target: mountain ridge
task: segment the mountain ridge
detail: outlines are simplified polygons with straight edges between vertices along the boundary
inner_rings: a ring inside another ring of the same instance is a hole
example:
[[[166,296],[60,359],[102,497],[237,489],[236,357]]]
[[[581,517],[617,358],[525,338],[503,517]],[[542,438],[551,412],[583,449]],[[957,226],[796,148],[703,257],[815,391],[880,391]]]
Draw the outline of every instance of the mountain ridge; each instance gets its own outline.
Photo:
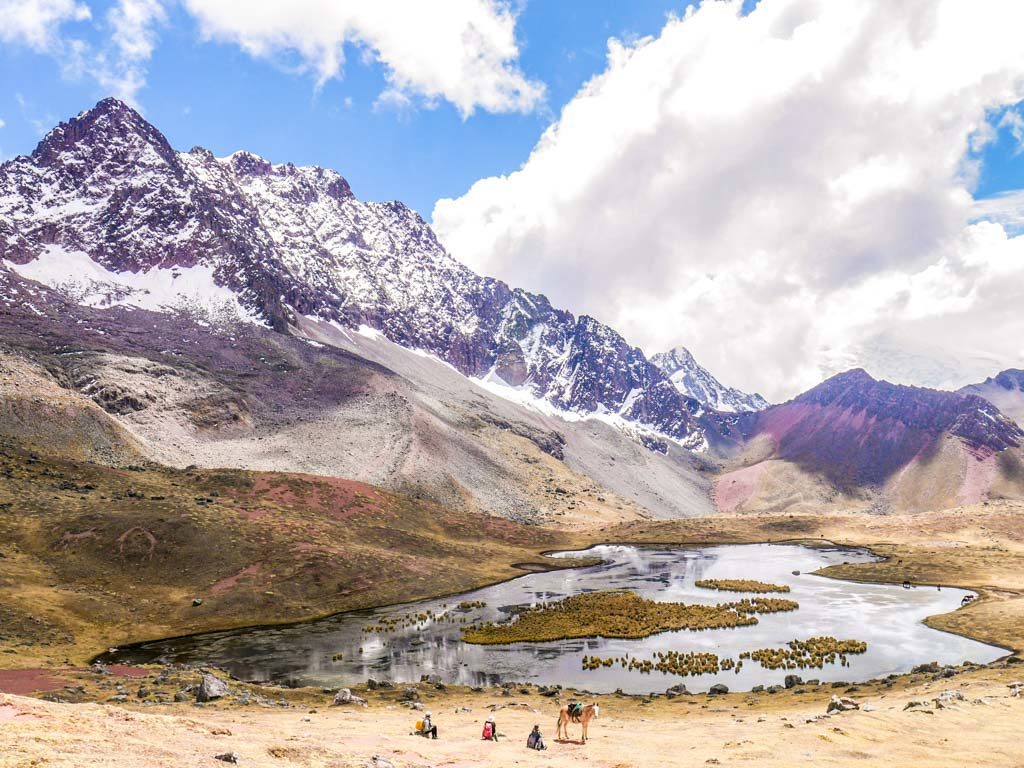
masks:
[[[661,370],[613,329],[592,318],[552,307],[547,298],[476,274],[449,255],[421,216],[399,202],[367,203],[358,201],[340,173],[316,166],[277,165],[244,150],[219,159],[202,147],[177,153],[158,130],[116,98],[106,100],[51,130],[31,155],[6,161],[0,170],[0,256],[26,276],[33,277],[32,261],[54,260],[50,273],[59,271],[68,253],[83,254],[116,277],[116,285],[105,290],[127,304],[137,299],[130,276],[152,275],[154,270],[209,271],[214,285],[232,291],[242,311],[257,315],[278,332],[290,330],[300,314],[353,328],[366,324],[395,342],[436,355],[470,377],[496,376],[511,387],[527,389],[535,397],[567,411],[613,414],[698,449],[706,445],[705,429],[714,427],[699,420],[704,404],[678,391]],[[104,305],[102,285],[92,300]]]
[[[1024,370],[1012,368],[1004,370],[982,382],[963,387],[957,391],[964,394],[973,394],[983,398],[990,402],[1006,415],[1016,421],[1018,425],[1024,427]]]

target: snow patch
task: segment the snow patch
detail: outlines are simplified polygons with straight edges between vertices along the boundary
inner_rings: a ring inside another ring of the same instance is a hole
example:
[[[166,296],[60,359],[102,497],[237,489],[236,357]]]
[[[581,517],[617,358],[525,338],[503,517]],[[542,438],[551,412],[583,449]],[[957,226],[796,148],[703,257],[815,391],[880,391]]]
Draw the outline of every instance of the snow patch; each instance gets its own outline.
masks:
[[[52,244],[46,246],[38,258],[23,265],[4,260],[4,265],[22,277],[47,285],[75,303],[93,307],[127,306],[159,312],[174,311],[198,312],[209,317],[227,316],[250,322],[261,322],[255,314],[240,305],[234,292],[215,283],[212,267],[202,264],[191,267],[155,268],[140,273],[113,272],[94,261],[85,253]]]

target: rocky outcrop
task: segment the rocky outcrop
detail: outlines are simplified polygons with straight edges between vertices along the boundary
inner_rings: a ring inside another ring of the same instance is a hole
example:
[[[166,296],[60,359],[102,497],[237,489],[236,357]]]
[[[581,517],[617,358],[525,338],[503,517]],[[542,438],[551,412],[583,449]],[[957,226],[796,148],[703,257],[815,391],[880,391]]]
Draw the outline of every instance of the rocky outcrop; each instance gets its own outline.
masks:
[[[221,698],[228,695],[229,691],[228,685],[223,681],[213,675],[208,673],[204,673],[200,683],[197,687],[195,693],[196,701],[202,703],[209,702]]]

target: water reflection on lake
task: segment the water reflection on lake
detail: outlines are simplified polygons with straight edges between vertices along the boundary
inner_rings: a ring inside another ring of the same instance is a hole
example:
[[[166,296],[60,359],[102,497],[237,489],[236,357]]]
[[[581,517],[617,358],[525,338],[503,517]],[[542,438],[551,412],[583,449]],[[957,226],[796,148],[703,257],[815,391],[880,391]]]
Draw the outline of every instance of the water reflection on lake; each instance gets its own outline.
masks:
[[[867,641],[868,653],[849,657],[849,665],[799,671],[805,678],[856,681],[909,671],[914,665],[937,659],[940,663],[989,662],[1005,653],[1000,649],[926,627],[923,618],[959,607],[964,590],[863,584],[816,577],[808,573],[833,563],[871,561],[873,556],[861,551],[809,548],[791,545],[731,545],[688,549],[599,546],[585,552],[605,558],[600,566],[533,574],[459,596],[379,609],[342,614],[318,621],[279,628],[230,631],[156,642],[121,651],[117,660],[216,664],[242,679],[313,685],[352,685],[370,677],[406,683],[434,673],[446,682],[479,685],[516,680],[609,692],[619,688],[632,693],[658,691],[682,681],[692,691],[702,691],[719,681],[736,690],[747,690],[756,684],[782,684],[785,670],[768,671],[748,660],[740,671],[685,678],[658,673],[644,674],[615,667],[583,672],[581,656],[652,658],[653,651],[708,651],[734,659],[741,652],[821,635]],[[654,600],[711,604],[738,599],[746,595],[696,588],[696,579],[747,578],[788,585],[801,609],[790,613],[760,615],[756,626],[714,630],[666,632],[640,640],[593,639],[480,647],[460,642],[462,625],[442,622],[391,632],[364,633],[363,628],[386,618],[432,610],[436,615],[450,611],[471,621],[504,619],[512,606],[531,605],[585,591],[626,588]],[[486,607],[459,611],[458,602],[484,600]]]

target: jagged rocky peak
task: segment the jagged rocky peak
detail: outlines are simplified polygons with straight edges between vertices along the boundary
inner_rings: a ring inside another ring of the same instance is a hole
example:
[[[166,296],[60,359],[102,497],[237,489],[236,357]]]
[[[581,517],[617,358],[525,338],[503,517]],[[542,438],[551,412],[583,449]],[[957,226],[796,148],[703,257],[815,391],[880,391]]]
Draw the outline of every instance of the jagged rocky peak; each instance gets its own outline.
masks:
[[[60,161],[64,153],[75,152],[85,147],[101,152],[109,159],[123,162],[140,159],[140,155],[150,149],[165,163],[173,163],[175,154],[164,136],[135,110],[118,99],[106,97],[94,107],[55,127],[41,140],[32,154],[33,161],[46,168]]]
[[[758,393],[749,394],[724,385],[706,369],[698,363],[688,349],[681,345],[667,352],[654,354],[650,361],[666,374],[681,393],[696,400],[706,406],[722,412],[754,412],[768,407],[769,403]]]

